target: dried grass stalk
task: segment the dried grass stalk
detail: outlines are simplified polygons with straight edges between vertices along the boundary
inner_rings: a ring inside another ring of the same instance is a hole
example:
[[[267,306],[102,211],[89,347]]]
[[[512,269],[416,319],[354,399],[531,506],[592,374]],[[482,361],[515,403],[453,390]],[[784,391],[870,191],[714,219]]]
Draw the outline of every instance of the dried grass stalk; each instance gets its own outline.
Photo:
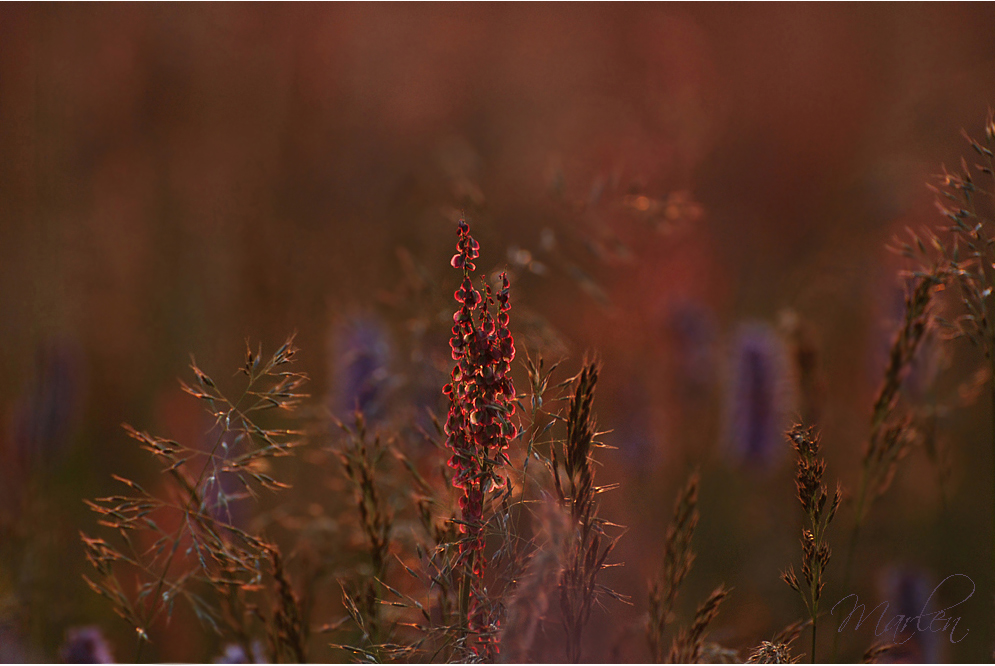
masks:
[[[700,661],[704,644],[704,633],[708,627],[718,614],[719,606],[732,590],[722,585],[713,591],[697,610],[690,626],[680,630],[672,643],[668,659],[669,663],[696,663]]]
[[[651,582],[649,593],[649,620],[647,626],[647,636],[654,661],[659,664],[664,660],[666,648],[664,636],[667,625],[672,619],[672,613],[680,585],[689,572],[695,558],[691,545],[693,534],[699,519],[699,513],[697,507],[699,480],[698,472],[693,472],[675,503],[673,520],[668,528],[664,554],[662,573],[658,579]]]
[[[754,649],[746,663],[763,664],[788,664],[797,663],[798,658],[792,657],[789,645],[782,643],[763,641],[760,646]]]
[[[227,633],[246,643],[246,619],[254,614],[248,596],[266,591],[269,564],[277,546],[243,530],[232,516],[231,503],[257,493],[259,489],[277,490],[288,487],[270,475],[270,459],[290,455],[303,442],[301,430],[263,428],[253,420],[258,412],[274,409],[293,411],[306,394],[301,391],[307,375],[287,369],[297,352],[292,336],[267,360],[247,344],[246,359],[239,372],[246,376],[246,385],[239,399],[227,399],[212,378],[192,362],[195,384],[180,383],[185,392],[201,400],[215,421],[216,439],[206,456],[200,448],[148,434],[125,424],[125,432],[158,460],[171,484],[165,497],[150,492],[136,482],[115,476],[128,489],[122,494],[86,502],[100,517],[99,524],[118,533],[118,543],[81,534],[88,559],[99,575],[94,579],[83,577],[93,590],[112,602],[115,611],[135,628],[138,639],[135,661],[139,661],[153,625],[171,616],[176,599],[185,600],[199,620],[217,633]],[[241,485],[244,492],[233,492],[222,483],[227,478]],[[130,582],[137,576],[137,588]]]
[[[566,563],[560,579],[560,609],[566,636],[567,661],[578,662],[581,656],[584,629],[588,622],[594,602],[602,595],[625,601],[625,597],[601,585],[597,580],[617,542],[618,537],[609,536],[605,528],[611,525],[598,516],[599,503],[596,496],[612,487],[594,485],[595,473],[593,451],[598,446],[593,403],[599,368],[594,361],[585,364],[577,379],[567,418],[567,435],[559,454],[555,445],[551,448],[552,455],[549,465],[558,498],[570,515],[574,532],[567,550]]]
[[[888,643],[886,644],[876,644],[867,649],[863,655],[861,663],[866,664],[874,664],[879,662],[877,661],[898,646],[893,643]]]
[[[842,490],[838,484],[830,502],[827,488],[823,483],[826,466],[825,460],[819,457],[820,439],[814,427],[805,428],[796,424],[786,435],[795,448],[798,468],[796,478],[797,495],[805,515],[805,526],[802,531],[802,562],[800,579],[792,564],[782,575],[782,579],[794,590],[799,593],[807,609],[812,625],[812,662],[815,663],[819,604],[825,584],[824,574],[830,560],[831,552],[826,536],[826,529],[835,516],[842,498]]]
[[[559,506],[546,501],[538,513],[541,524],[541,532],[547,535],[547,541],[531,557],[524,574],[508,601],[503,625],[499,637],[501,661],[505,663],[521,663],[529,661],[530,652],[557,588],[571,534],[571,522]]]

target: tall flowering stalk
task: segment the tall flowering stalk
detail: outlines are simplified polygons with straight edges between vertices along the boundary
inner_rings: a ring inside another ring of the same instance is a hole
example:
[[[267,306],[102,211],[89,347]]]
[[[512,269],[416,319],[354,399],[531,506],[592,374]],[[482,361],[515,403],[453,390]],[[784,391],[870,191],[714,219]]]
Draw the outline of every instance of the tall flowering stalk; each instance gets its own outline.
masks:
[[[962,158],[960,172],[945,174],[939,187],[935,188],[938,195],[937,206],[951,224],[947,229],[953,234],[953,248],[944,247],[939,243],[952,278],[959,284],[962,309],[955,322],[956,331],[981,349],[988,362],[991,391],[991,440],[992,458],[991,481],[995,494],[995,319],[992,314],[995,309],[995,113],[990,108],[984,125],[985,137],[984,145],[963,133],[981,161],[970,167],[966,159]],[[992,566],[995,566],[995,504],[993,504],[992,517]]]
[[[470,236],[468,224],[463,220],[459,222],[457,251],[450,264],[463,272],[463,280],[454,295],[459,307],[455,314],[450,344],[456,364],[452,372],[452,381],[442,389],[451,402],[445,429],[448,447],[453,451],[448,465],[455,470],[453,485],[462,491],[459,503],[461,514],[459,553],[462,571],[461,614],[463,625],[470,632],[481,633],[488,623],[481,600],[485,564],[483,531],[485,498],[489,492],[504,487],[506,481],[497,470],[509,462],[506,451],[518,428],[509,419],[514,413],[515,389],[509,372],[515,355],[514,341],[509,330],[509,283],[505,273],[500,275],[501,287],[496,294],[485,284],[483,294],[473,286],[472,273],[476,268],[473,262],[479,255],[479,243]],[[490,313],[496,301],[495,314]]]
[[[826,537],[826,530],[836,514],[842,499],[842,491],[839,485],[831,496],[823,481],[826,468],[825,459],[819,457],[821,444],[818,432],[813,427],[805,428],[799,424],[786,433],[797,454],[797,470],[796,481],[797,495],[806,516],[801,541],[803,554],[800,578],[792,565],[782,573],[782,579],[794,590],[799,593],[810,615],[812,630],[812,645],[811,662],[816,663],[817,629],[820,601],[825,584],[824,574],[831,557],[831,550]]]

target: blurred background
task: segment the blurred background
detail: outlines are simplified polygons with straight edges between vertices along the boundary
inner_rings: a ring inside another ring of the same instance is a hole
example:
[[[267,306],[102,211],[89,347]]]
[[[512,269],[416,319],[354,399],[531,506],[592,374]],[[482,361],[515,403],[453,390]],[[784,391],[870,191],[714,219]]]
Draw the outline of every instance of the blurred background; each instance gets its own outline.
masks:
[[[4,5],[0,10],[0,350],[0,660],[55,660],[69,628],[96,625],[130,659],[131,631],[80,579],[88,569],[77,533],[97,529],[81,499],[111,492],[111,473],[155,480],[157,470],[120,428],[123,421],[170,437],[197,439],[209,428],[197,403],[178,390],[191,355],[218,378],[240,365],[247,337],[272,350],[295,329],[314,400],[334,410],[354,401],[348,349],[372,339],[378,387],[368,407],[390,411],[395,425],[441,410],[449,359],[456,219],[465,214],[483,248],[479,268],[511,271],[513,329],[519,352],[566,359],[564,378],[591,352],[604,363],[596,407],[606,443],[601,481],[623,483],[604,497],[602,515],[628,527],[609,579],[635,605],[595,609],[595,624],[610,627],[591,641],[589,659],[645,661],[646,580],[656,575],[674,498],[693,465],[703,472],[697,561],[681,595],[682,619],[721,581],[734,588],[710,634],[729,648],[748,649],[805,613],[778,573],[800,557],[792,456],[779,431],[799,416],[820,423],[832,482],[856,486],[872,401],[902,309],[901,262],[884,247],[904,227],[941,224],[927,182],[970,150],[960,129],[977,136],[995,95],[995,6],[970,4],[710,5]],[[940,632],[922,639],[920,660],[987,661],[993,642],[989,407],[959,389],[979,364],[976,350],[935,344],[905,389],[912,402],[936,414],[936,446],[910,454],[885,498],[874,507],[847,590],[830,573],[829,602],[856,591],[867,604],[920,598],[950,574],[969,575],[978,591],[955,611],[969,635],[955,646]],[[147,656],[164,661],[211,660],[222,647],[179,620]],[[740,397],[752,389],[769,401],[770,420],[744,441]],[[876,638],[868,625],[842,633],[843,658],[854,661]],[[839,564],[853,517],[847,504],[829,533]],[[951,604],[967,593],[948,585],[940,594]]]

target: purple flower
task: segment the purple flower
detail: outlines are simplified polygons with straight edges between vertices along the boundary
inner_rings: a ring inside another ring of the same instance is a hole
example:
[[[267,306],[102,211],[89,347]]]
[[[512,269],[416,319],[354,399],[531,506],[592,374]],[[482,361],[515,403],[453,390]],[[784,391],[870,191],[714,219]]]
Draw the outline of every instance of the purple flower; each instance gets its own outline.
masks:
[[[55,458],[68,442],[72,424],[79,403],[80,371],[79,357],[74,346],[63,343],[55,343],[39,349],[36,356],[36,373],[34,381],[15,410],[13,425],[13,436],[19,456],[27,465],[37,461],[47,462]]]
[[[337,416],[346,417],[358,409],[369,419],[375,419],[383,414],[390,387],[392,346],[389,332],[381,320],[375,316],[367,315],[348,319],[337,324],[333,333],[331,357],[331,369],[333,385],[331,400],[331,409]]]
[[[681,301],[670,306],[667,311],[665,325],[673,344],[673,353],[675,360],[675,380],[680,398],[689,400],[700,399],[707,394],[715,377],[715,349],[717,334],[717,326],[714,314],[708,306],[694,301]]]
[[[615,403],[620,407],[613,415],[612,421],[616,424],[611,433],[606,435],[607,441],[617,448],[627,461],[637,467],[637,471],[649,473],[653,467],[654,443],[651,414],[652,402],[644,380],[636,374],[617,389]]]
[[[926,612],[934,612],[942,607],[937,597],[929,598],[937,585],[928,572],[912,567],[894,567],[887,570],[881,580],[885,600],[889,605],[887,615],[888,620],[900,615],[906,618],[914,618],[920,615],[929,600],[930,606]],[[901,644],[882,656],[881,663],[938,663],[942,661],[942,644],[939,639],[947,639],[950,634],[936,633],[929,630],[918,631],[915,622],[911,622],[906,631],[890,637]]]
[[[11,623],[0,620],[0,663],[20,663],[28,661],[19,633]]]
[[[791,389],[783,342],[771,326],[763,323],[746,323],[739,327],[732,346],[730,374],[728,385],[726,426],[731,454],[739,463],[761,468],[770,468],[788,449],[784,442]]]
[[[60,659],[65,663],[114,663],[112,652],[99,627],[93,626],[70,628],[66,635],[66,640],[60,650]]]
[[[233,643],[226,645],[221,656],[215,659],[213,663],[220,664],[243,664],[254,663],[259,664],[268,663],[261,644],[259,641],[254,641],[251,646],[252,657],[251,661],[248,657],[243,646]]]

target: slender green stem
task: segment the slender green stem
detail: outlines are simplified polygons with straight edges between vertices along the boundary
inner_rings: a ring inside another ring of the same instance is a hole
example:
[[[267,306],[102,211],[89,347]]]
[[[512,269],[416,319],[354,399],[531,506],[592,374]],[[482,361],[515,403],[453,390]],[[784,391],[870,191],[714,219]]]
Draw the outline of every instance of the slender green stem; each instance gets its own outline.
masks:
[[[995,572],[995,333],[990,341],[989,355],[991,374],[990,383],[991,381],[992,417],[992,473],[991,477],[992,481],[993,502],[992,517],[993,524],[992,537],[992,571]]]
[[[849,587],[851,579],[853,561],[864,517],[865,503],[868,481],[867,469],[863,466],[861,474],[857,499],[855,503],[855,509],[854,524],[846,550],[842,580],[842,588],[843,594],[849,594]],[[840,631],[834,632],[831,661],[836,663],[838,655]]]
[[[533,453],[536,438],[539,430],[538,421],[538,417],[542,413],[541,408],[533,411],[529,428],[529,437],[523,464],[522,479],[522,487],[515,527],[516,531],[515,538],[513,542],[516,556],[516,559],[519,551],[519,539],[517,538],[522,532],[521,526],[522,516],[526,509],[527,473],[530,459]]]
[[[865,471],[862,475],[861,484],[858,493],[858,498],[855,504],[855,513],[854,524],[847,547],[842,580],[843,591],[847,592],[851,581],[853,560],[864,518],[865,502],[867,482],[867,476]]]
[[[991,388],[992,426],[992,487],[993,491],[992,532],[992,553],[993,571],[995,571],[995,330],[990,319],[992,314],[995,289],[995,273],[989,273],[988,267],[993,265],[989,240],[982,245],[979,266],[979,271],[983,282],[989,290],[982,300],[983,311],[988,315],[985,322],[987,329],[987,346],[985,350],[989,363]],[[980,236],[982,219],[978,217],[976,204],[973,196],[966,192],[967,202],[973,218],[979,223],[975,233]],[[989,156],[989,166],[993,166],[992,160]]]
[[[816,646],[817,632],[816,617],[816,613],[813,613],[812,634],[812,642],[811,659],[811,663],[816,663]]]
[[[135,662],[140,663],[144,646],[148,639],[147,629],[158,614],[155,608],[156,601],[159,599],[165,581],[179,546],[182,534],[173,542],[173,546],[162,573],[159,578],[157,585],[156,591],[152,598],[147,618],[144,623],[145,627],[139,628],[137,639],[138,641],[137,645]]]
[[[470,594],[471,578],[470,567],[464,564],[460,582],[459,613],[459,629],[461,638],[465,641],[469,635],[470,628],[469,623]]]
[[[810,591],[811,599],[812,637],[811,663],[816,663],[817,631],[817,624],[819,601],[819,586],[822,581],[824,571],[822,565],[816,562],[814,566],[813,579]],[[822,542],[822,534],[825,528],[825,524],[820,525],[819,521],[815,520],[813,515],[813,532],[815,536],[815,542],[818,547]]]

